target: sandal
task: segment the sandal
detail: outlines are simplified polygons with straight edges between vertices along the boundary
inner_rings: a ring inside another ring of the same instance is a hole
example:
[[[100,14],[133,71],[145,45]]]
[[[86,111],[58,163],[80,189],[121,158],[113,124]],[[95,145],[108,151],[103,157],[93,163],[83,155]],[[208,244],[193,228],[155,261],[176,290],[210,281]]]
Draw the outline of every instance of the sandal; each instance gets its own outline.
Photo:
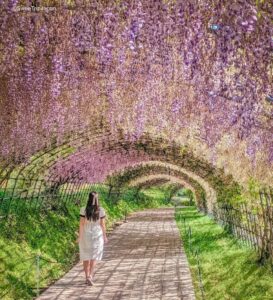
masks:
[[[92,281],[90,277],[86,278],[86,284],[90,286],[94,285],[94,282]]]

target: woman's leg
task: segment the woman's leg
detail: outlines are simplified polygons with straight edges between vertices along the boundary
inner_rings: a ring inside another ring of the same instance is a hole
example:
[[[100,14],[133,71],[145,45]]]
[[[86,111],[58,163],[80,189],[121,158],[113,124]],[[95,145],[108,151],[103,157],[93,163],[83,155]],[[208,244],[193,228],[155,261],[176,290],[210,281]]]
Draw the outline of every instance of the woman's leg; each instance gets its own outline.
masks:
[[[93,277],[93,275],[96,263],[96,260],[90,260],[90,261],[89,276]]]
[[[89,261],[88,260],[84,260],[83,263],[84,270],[86,278],[90,277],[89,276]]]
[[[88,277],[90,277],[91,271],[91,260],[89,260],[88,263]]]

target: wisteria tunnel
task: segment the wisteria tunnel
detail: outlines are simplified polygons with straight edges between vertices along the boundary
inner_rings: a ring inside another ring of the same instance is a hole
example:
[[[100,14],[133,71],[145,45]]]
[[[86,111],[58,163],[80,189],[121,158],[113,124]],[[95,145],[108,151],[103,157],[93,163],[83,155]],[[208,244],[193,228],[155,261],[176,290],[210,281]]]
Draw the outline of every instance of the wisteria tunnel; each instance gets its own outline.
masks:
[[[259,228],[257,236],[248,224],[251,243],[258,251],[261,259],[273,259],[273,75],[273,2],[268,0],[64,0],[3,0],[0,4],[0,221],[5,237],[9,228],[18,228],[27,214],[43,215],[53,211],[57,215],[72,204],[76,207],[86,199],[89,192],[95,189],[116,207],[130,190],[137,202],[144,200],[142,191],[155,187],[167,187],[169,200],[182,189],[191,190],[198,211],[215,218],[230,227],[236,237],[235,227],[249,219],[237,216],[237,211],[245,210],[246,216],[254,214],[255,223]]]

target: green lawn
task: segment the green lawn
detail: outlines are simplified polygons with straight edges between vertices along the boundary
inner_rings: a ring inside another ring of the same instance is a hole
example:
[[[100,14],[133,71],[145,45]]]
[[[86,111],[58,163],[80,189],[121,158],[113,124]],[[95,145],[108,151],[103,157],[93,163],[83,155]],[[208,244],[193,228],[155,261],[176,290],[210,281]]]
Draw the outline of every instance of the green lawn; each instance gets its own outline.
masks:
[[[199,286],[198,275],[197,260],[192,250],[199,249],[199,254],[201,266],[201,271],[205,294],[205,299],[212,300],[273,300],[273,275],[269,265],[261,266],[257,263],[257,254],[251,249],[235,239],[220,226],[207,216],[200,213],[193,207],[184,208],[176,210],[176,219],[181,235],[186,253],[189,261],[195,288],[197,300],[202,299]],[[188,232],[190,226],[192,233],[191,243],[189,243]],[[183,218],[185,218],[185,227]]]
[[[36,295],[37,273],[37,253],[41,255],[39,263],[39,286],[41,290],[68,271],[78,259],[78,246],[75,242],[79,223],[79,210],[81,205],[86,205],[86,200],[78,206],[71,203],[66,205],[66,209],[59,211],[49,211],[41,213],[30,209],[23,211],[21,209],[12,211],[13,215],[9,218],[9,223],[1,221],[0,226],[0,299],[31,299]],[[114,222],[124,218],[125,214],[138,210],[165,205],[161,190],[157,190],[141,192],[136,200],[134,189],[129,189],[120,195],[118,199],[114,199],[108,200],[108,188],[102,185],[97,185],[98,190],[100,197],[100,204],[105,208],[107,215],[106,224],[108,229],[112,226]],[[74,198],[79,198],[79,193]]]

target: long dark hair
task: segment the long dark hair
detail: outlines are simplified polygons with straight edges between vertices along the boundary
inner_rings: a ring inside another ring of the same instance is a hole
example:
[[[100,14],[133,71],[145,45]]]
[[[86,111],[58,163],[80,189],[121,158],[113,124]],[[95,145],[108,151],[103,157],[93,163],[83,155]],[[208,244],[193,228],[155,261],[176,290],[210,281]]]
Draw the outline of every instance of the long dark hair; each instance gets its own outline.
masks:
[[[89,196],[88,201],[86,207],[86,216],[87,220],[91,221],[91,218],[93,221],[97,221],[99,218],[99,209],[100,209],[99,205],[98,196],[97,192],[94,191],[89,194]]]

